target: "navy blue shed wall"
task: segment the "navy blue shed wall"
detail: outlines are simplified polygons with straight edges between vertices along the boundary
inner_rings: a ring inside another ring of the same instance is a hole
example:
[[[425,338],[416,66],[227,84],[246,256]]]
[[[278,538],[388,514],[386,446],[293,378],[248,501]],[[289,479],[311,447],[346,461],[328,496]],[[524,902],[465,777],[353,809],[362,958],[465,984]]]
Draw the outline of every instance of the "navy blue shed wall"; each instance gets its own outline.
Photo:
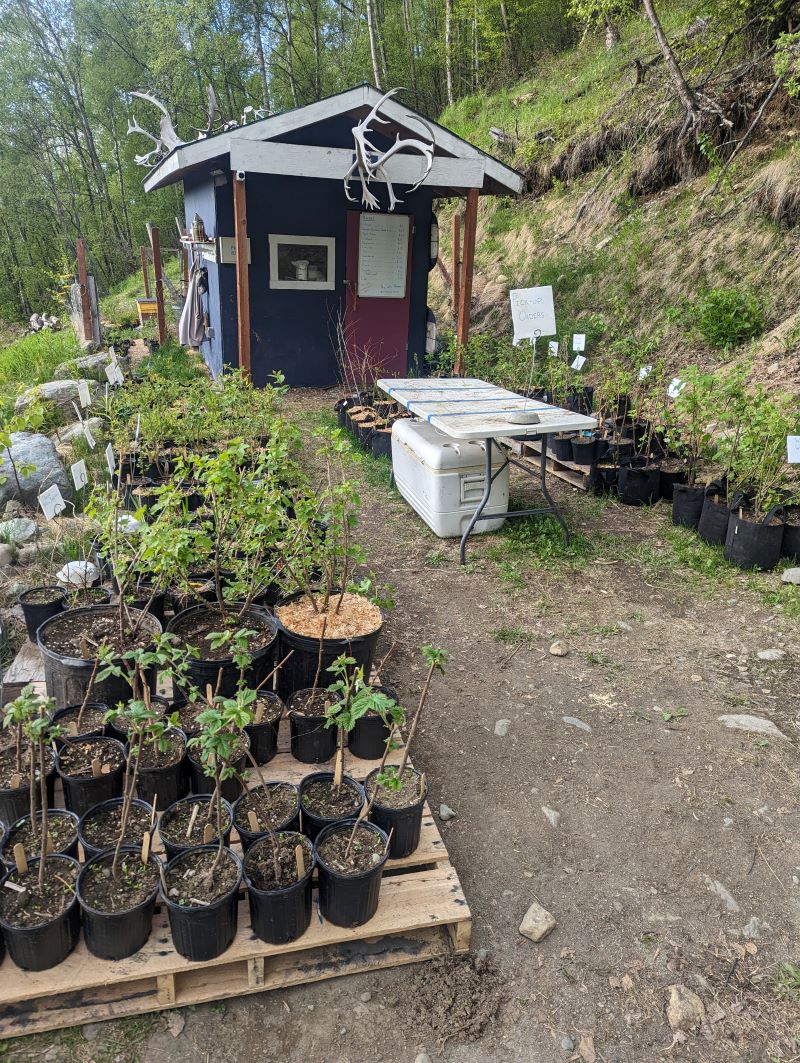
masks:
[[[202,298],[212,326],[212,337],[201,344],[201,352],[212,373],[216,378],[222,370],[223,358],[223,348],[219,309],[220,301],[220,271],[223,267],[204,259],[202,264],[208,269],[208,294]],[[214,179],[206,173],[187,175],[184,184],[184,198],[187,230],[196,212],[202,218],[207,236],[212,237],[222,231],[217,228]]]

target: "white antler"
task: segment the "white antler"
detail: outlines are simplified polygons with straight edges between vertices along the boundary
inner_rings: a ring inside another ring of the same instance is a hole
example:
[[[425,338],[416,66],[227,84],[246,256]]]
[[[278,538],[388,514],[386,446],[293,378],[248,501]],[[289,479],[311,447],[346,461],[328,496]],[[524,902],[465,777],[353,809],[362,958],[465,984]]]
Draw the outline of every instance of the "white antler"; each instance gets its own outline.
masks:
[[[160,138],[152,134],[140,126],[134,116],[128,122],[127,135],[140,134],[152,141],[155,146],[149,153],[134,156],[134,160],[138,165],[149,166],[153,166],[162,153],[163,155],[163,144]]]
[[[130,94],[154,105],[161,111],[162,115],[160,122],[160,135],[161,141],[168,152],[184,144],[175,131],[170,115],[165,105],[153,96],[147,93],[134,91]]]
[[[385,168],[386,163],[403,149],[419,152],[427,162],[421,178],[408,190],[413,192],[424,182],[431,170],[434,156],[435,142],[432,130],[424,120],[412,115],[406,115],[410,120],[415,121],[426,129],[430,137],[430,143],[417,138],[402,139],[398,133],[395,143],[386,152],[381,152],[369,137],[371,121],[388,125],[389,119],[381,118],[379,112],[382,105],[402,89],[396,87],[384,94],[371,109],[365,118],[353,128],[356,158],[344,177],[344,188],[347,199],[352,202],[357,202],[350,193],[349,182],[357,172],[362,188],[362,204],[368,209],[377,209],[379,205],[377,198],[368,187],[370,181],[380,178],[386,183],[389,195],[389,211],[393,211],[396,204],[401,201],[396,197]]]

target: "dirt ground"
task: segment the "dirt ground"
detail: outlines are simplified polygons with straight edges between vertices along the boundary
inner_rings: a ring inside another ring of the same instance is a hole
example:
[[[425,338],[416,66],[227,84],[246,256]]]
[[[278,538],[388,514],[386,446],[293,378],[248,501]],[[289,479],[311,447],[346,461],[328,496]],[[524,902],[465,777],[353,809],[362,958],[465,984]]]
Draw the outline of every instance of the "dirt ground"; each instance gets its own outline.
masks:
[[[473,920],[473,960],[404,968],[11,1043],[6,1056],[15,1060],[202,1063],[213,1061],[356,1063],[413,1062],[420,1053],[456,1063],[556,1063],[567,1060],[637,1063],[666,1059],[706,1063],[773,1063],[800,1059],[800,786],[797,769],[800,639],[788,598],[778,598],[778,576],[741,577],[713,570],[703,576],[684,566],[667,537],[668,508],[638,511],[598,503],[562,484],[556,491],[585,547],[570,558],[522,548],[509,534],[486,536],[470,548],[470,564],[459,568],[456,542],[435,539],[369,463],[353,459],[350,472],[364,483],[361,533],[374,571],[394,588],[397,605],[387,624],[385,646],[397,642],[383,675],[411,703],[423,677],[419,647],[429,642],[451,651],[447,675],[438,679],[413,757],[429,779],[433,809],[446,802],[457,816],[440,827],[470,904]],[[702,998],[706,1017],[697,1032],[673,1031],[666,1019],[671,987],[680,983]],[[558,927],[538,945],[519,935],[520,920],[535,899],[554,915]],[[335,401],[333,392],[291,395],[292,408],[306,426]],[[775,724],[779,737],[726,728],[719,716],[745,713]],[[569,649],[565,657],[548,652],[557,639]]]

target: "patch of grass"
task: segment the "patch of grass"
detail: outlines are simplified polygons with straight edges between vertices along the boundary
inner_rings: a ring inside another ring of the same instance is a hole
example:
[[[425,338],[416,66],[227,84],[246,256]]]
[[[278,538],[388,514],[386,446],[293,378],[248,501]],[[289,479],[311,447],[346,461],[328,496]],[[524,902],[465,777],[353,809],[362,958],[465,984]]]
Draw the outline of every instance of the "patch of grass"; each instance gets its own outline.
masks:
[[[433,550],[424,558],[423,563],[426,567],[435,568],[440,568],[445,567],[449,564],[450,559],[447,553],[441,550]]]
[[[499,533],[499,541],[490,548],[487,554],[497,561],[516,560],[534,563],[537,567],[555,571],[562,570],[566,561],[570,568],[581,568],[594,551],[588,539],[579,531],[571,531],[569,543],[565,544],[561,527],[553,517],[545,515],[515,519],[506,523]],[[529,504],[520,500],[512,500],[509,507],[512,511],[526,508]]]
[[[800,966],[787,962],[779,965],[778,969],[775,975],[773,983],[777,993],[794,1001],[800,1003]]]
[[[535,636],[521,628],[513,626],[502,626],[492,632],[493,638],[498,642],[505,645],[514,646],[523,643],[532,641]]]
[[[197,355],[193,354],[176,342],[170,339],[163,345],[146,357],[137,369],[137,376],[160,376],[179,383],[189,383],[205,375],[202,359]]]

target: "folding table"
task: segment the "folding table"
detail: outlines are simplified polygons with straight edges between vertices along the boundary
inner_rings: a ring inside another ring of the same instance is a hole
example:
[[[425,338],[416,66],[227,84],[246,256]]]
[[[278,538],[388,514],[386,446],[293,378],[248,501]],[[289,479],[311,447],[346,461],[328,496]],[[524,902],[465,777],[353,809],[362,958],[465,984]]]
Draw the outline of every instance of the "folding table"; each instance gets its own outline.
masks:
[[[569,541],[568,528],[547,488],[546,477],[547,435],[557,432],[596,428],[596,419],[528,398],[479,379],[454,377],[450,378],[424,378],[380,379],[375,382],[379,388],[415,416],[426,421],[453,438],[461,440],[483,440],[486,459],[484,493],[461,539],[459,560],[465,561],[467,540],[478,521],[500,517],[512,518],[540,514],[552,514],[562,527],[565,544]],[[509,463],[533,476],[531,469],[511,456],[499,441],[502,437],[523,440],[541,440],[540,487],[547,506],[501,513],[482,514],[490,496],[493,481]],[[533,424],[513,423],[520,411],[537,414],[538,421]],[[492,445],[497,447],[504,459],[501,467],[492,473]]]

